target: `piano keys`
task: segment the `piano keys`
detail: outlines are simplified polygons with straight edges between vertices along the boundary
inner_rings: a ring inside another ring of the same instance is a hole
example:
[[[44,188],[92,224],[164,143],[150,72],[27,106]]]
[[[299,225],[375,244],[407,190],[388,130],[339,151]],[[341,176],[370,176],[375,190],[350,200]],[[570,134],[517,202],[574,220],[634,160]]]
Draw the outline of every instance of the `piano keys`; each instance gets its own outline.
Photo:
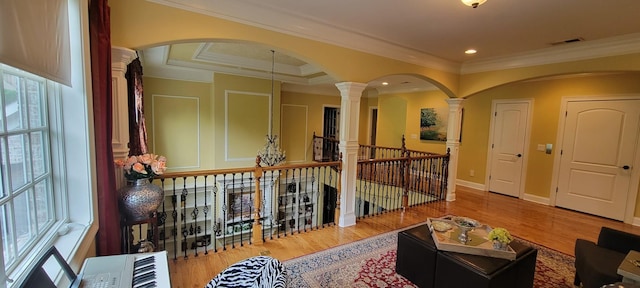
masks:
[[[154,287],[161,288],[171,287],[168,267],[167,254],[166,250],[152,253],[118,255],[87,258],[79,276],[83,278],[79,287],[93,287],[116,288],[126,287],[141,288],[150,288]]]

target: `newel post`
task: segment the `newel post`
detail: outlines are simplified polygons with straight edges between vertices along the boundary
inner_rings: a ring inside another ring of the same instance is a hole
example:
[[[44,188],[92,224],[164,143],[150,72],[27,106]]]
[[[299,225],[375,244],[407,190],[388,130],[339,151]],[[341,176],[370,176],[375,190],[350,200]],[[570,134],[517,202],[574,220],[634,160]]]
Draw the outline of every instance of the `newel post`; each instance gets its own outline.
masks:
[[[255,245],[261,245],[265,242],[262,236],[262,230],[260,218],[261,209],[260,208],[262,205],[262,192],[260,186],[261,178],[263,174],[263,169],[260,165],[261,160],[260,156],[256,156],[256,166],[254,172],[255,185],[254,208],[254,219],[252,231],[252,243]]]

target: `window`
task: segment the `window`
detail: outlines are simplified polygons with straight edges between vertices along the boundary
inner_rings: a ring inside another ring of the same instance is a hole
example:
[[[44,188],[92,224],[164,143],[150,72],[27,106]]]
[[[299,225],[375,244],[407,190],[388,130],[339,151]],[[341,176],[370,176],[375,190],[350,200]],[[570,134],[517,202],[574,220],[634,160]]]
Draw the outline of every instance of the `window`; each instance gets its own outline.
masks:
[[[53,245],[77,273],[90,251],[97,231],[96,190],[94,166],[95,151],[91,132],[93,128],[88,26],[88,0],[68,0],[70,46],[71,50],[71,86],[67,86],[0,64],[0,256],[0,287],[13,287],[19,285],[42,254]]]
[[[3,109],[0,115],[0,184],[0,226],[2,230],[3,249],[5,269],[12,269],[34,245],[43,238],[55,222],[49,138],[48,111],[46,98],[48,93],[46,79],[0,64],[0,105]],[[58,88],[58,84],[52,84],[51,88]]]

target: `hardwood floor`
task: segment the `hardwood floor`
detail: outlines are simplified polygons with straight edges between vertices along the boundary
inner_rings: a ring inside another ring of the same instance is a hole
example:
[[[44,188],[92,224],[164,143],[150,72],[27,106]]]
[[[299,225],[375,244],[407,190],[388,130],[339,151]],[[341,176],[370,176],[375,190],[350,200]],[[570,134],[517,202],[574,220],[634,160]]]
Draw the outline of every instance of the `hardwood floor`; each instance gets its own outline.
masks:
[[[573,256],[574,243],[577,237],[595,241],[601,227],[606,226],[640,235],[640,227],[634,226],[616,221],[559,208],[552,207],[497,194],[479,191],[463,187],[457,187],[457,201],[436,203],[411,208],[404,212],[397,211],[374,217],[358,220],[356,225],[344,228],[335,226],[267,241],[262,245],[245,245],[241,247],[237,245],[235,249],[219,250],[215,253],[211,251],[208,255],[191,256],[186,260],[169,261],[170,272],[172,287],[203,287],[213,277],[229,265],[246,258],[259,255],[268,255],[281,260],[286,260],[362,239],[424,222],[426,218],[443,216],[448,214],[466,216],[495,227],[503,227],[509,230],[513,235],[545,246]]]

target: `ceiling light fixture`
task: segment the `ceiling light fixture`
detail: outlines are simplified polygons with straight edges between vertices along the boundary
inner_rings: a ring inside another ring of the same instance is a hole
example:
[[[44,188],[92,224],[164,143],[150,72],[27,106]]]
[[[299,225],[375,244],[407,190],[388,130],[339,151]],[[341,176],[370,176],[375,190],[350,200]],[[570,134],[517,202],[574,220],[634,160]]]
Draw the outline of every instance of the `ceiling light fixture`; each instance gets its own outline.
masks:
[[[271,91],[269,107],[269,115],[270,119],[269,128],[269,133],[266,137],[266,141],[265,145],[262,150],[258,151],[258,155],[260,158],[260,163],[267,166],[273,166],[281,164],[286,160],[285,152],[280,149],[279,145],[278,136],[273,134],[273,116],[274,94],[274,77],[275,55],[275,50],[270,50],[272,54],[271,73]]]
[[[474,49],[469,49],[467,50],[463,53],[470,55],[477,53],[478,52]]]
[[[464,4],[471,7],[476,8],[480,5],[486,2],[486,0],[461,0],[463,4]]]

